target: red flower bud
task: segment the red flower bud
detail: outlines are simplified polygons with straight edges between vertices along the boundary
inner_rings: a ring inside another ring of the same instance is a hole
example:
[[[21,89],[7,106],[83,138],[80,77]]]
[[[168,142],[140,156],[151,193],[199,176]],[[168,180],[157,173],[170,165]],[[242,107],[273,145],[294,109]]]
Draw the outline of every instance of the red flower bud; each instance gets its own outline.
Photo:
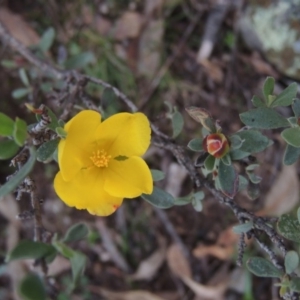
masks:
[[[202,143],[204,151],[208,152],[208,153],[216,158],[221,158],[227,154],[229,150],[229,143],[225,135],[221,133],[216,133],[208,135],[204,138],[204,139]]]

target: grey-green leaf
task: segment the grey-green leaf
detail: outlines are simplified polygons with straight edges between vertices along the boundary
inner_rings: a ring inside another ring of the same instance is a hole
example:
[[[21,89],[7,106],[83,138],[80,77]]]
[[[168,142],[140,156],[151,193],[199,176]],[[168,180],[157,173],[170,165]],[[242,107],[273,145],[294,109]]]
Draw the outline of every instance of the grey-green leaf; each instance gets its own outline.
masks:
[[[19,286],[18,291],[23,300],[46,300],[46,290],[43,282],[39,276],[35,274],[29,273],[26,277],[22,279]]]
[[[66,69],[80,69],[95,61],[95,57],[93,53],[91,52],[83,52],[72,57],[65,62],[65,65]]]
[[[43,162],[47,161],[53,157],[53,154],[57,148],[58,145],[60,140],[61,139],[58,138],[51,140],[44,143],[38,148],[37,153],[37,160]]]
[[[234,165],[228,165],[224,164],[222,160],[221,160],[219,164],[218,177],[221,189],[224,194],[230,198],[233,198],[236,194],[238,190],[239,184],[239,179],[238,175],[233,166]]]
[[[13,89],[12,96],[13,98],[18,99],[22,98],[27,95],[31,92],[31,88],[19,88],[14,90]]]
[[[296,251],[288,251],[285,257],[284,261],[285,269],[287,274],[290,274],[295,271],[299,264],[299,257]]]
[[[251,221],[249,222],[245,222],[247,223],[237,225],[232,228],[234,232],[238,234],[245,233],[252,229],[253,227],[253,222]]]
[[[300,224],[297,218],[293,217],[292,215],[286,214],[281,216],[277,224],[277,226],[279,233],[287,239],[295,242],[300,243]]]
[[[194,138],[196,139],[192,139],[188,144],[187,147],[191,150],[197,152],[199,152],[203,150],[203,146],[202,145],[203,139],[201,138]]]
[[[230,141],[230,148],[234,150],[237,149],[239,149],[243,143],[243,141],[239,135],[233,134],[235,135],[233,135],[229,137]]]
[[[7,182],[2,186],[0,188],[0,197],[2,197],[10,193],[11,192],[22,182],[32,169],[35,163],[36,159],[36,154],[35,150],[32,146],[30,149],[30,157],[28,160],[20,170]]]
[[[265,277],[280,278],[283,274],[283,272],[276,268],[272,263],[265,259],[260,257],[251,257],[247,262],[247,266],[248,270],[257,276],[260,277]]]
[[[267,103],[268,103],[268,96],[273,94],[274,87],[275,83],[275,81],[273,77],[267,77],[264,83],[263,88],[263,93]]]
[[[284,155],[283,161],[285,165],[291,165],[295,163],[298,159],[300,155],[300,148],[295,147],[288,144],[287,145]]]
[[[4,160],[8,159],[12,157],[18,152],[19,148],[19,146],[12,140],[6,139],[2,139],[4,140],[0,140],[0,160]]]
[[[293,277],[290,282],[291,282],[290,288],[294,291],[296,292],[300,292],[300,278],[298,277]]]
[[[239,148],[240,151],[243,151],[249,153],[257,153],[262,151],[268,147],[269,139],[260,132],[256,130],[245,130],[236,133],[231,137],[238,137],[242,140],[242,144]]]
[[[214,169],[216,158],[211,155],[210,155],[205,159],[204,164],[205,168],[209,171],[212,171]]]
[[[234,149],[229,152],[232,160],[240,160],[244,158],[249,156],[251,153],[243,151],[242,151],[239,149]]]
[[[251,101],[255,107],[266,107],[266,105],[258,96],[254,95],[252,99],[251,100]]]
[[[260,107],[260,108],[253,109],[243,113],[240,116],[241,121],[246,125],[250,126],[254,128],[263,129],[274,129],[289,126],[289,122],[283,117],[276,112],[276,111],[271,108],[264,107]]]
[[[166,209],[172,207],[174,204],[175,200],[172,195],[156,187],[154,187],[153,192],[151,195],[143,194],[141,196],[142,198],[151,204],[159,208]]]
[[[14,121],[9,117],[3,113],[0,112],[0,135],[3,136],[12,136],[13,134],[14,125]]]
[[[282,106],[288,106],[292,104],[294,98],[296,97],[297,93],[298,86],[295,82],[291,84],[278,95],[273,102],[272,101],[271,107]]]
[[[292,128],[288,128],[283,131],[282,131],[281,135],[284,140],[290,145],[294,147],[299,148],[300,146],[300,127],[294,127]]]
[[[42,36],[38,46],[41,51],[43,52],[47,52],[51,47],[54,41],[55,35],[55,30],[51,27],[44,32]]]
[[[21,81],[22,81],[24,85],[28,87],[29,85],[29,80],[25,70],[22,68],[20,69],[19,70],[19,75],[21,79]]]
[[[24,240],[17,244],[17,245],[7,256],[6,260],[7,262],[15,260],[24,259],[37,259],[45,257],[51,255],[56,252],[55,248],[51,245],[40,242],[37,242],[29,240]]]
[[[18,146],[23,146],[24,143],[26,139],[27,135],[27,126],[26,122],[21,119],[17,118],[14,124],[13,135],[14,140]]]
[[[298,98],[294,99],[292,106],[293,111],[296,118],[298,119],[300,116],[300,99],[296,99]]]
[[[175,112],[172,116],[172,120],[173,136],[171,137],[175,138],[180,134],[183,128],[184,122],[183,118],[180,112],[176,111]]]
[[[153,181],[160,181],[164,179],[165,177],[165,176],[164,172],[160,171],[161,170],[150,169]]]
[[[89,230],[86,224],[83,223],[79,223],[72,226],[72,227],[68,229],[63,240],[65,243],[77,241],[83,239],[88,236]]]

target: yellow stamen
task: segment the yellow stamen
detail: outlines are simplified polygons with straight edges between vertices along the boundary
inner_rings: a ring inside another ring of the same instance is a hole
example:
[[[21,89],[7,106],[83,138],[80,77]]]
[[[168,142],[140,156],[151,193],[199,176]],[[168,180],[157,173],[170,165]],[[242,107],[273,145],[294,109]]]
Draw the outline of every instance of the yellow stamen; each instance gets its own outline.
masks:
[[[111,155],[109,155],[103,150],[96,150],[98,151],[94,151],[93,154],[90,158],[91,159],[95,166],[100,167],[108,167],[108,164],[111,158]]]

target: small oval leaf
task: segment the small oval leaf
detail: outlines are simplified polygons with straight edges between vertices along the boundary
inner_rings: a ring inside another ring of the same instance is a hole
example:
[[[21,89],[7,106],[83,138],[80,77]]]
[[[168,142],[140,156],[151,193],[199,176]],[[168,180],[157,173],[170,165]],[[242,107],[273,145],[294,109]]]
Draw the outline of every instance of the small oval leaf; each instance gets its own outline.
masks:
[[[15,260],[24,259],[37,259],[51,255],[56,252],[55,248],[51,245],[40,242],[37,242],[29,240],[23,240],[8,254],[6,260],[7,262]]]
[[[277,226],[279,233],[287,239],[290,240],[300,243],[300,224],[296,218],[291,215],[287,214],[281,216],[277,224]]]
[[[24,278],[23,278],[19,286],[18,290],[21,297],[25,300],[46,300],[46,290],[43,282],[39,276],[35,274],[29,274]]]
[[[300,146],[300,127],[295,127],[293,128],[289,128],[282,131],[281,135],[284,140],[290,145],[294,147],[299,148]]]
[[[291,165],[295,163],[298,159],[300,155],[300,148],[294,147],[288,144],[287,145],[284,155],[283,161],[285,165]]]
[[[165,176],[164,172],[163,172],[159,170],[150,169],[153,181],[160,181],[164,179],[165,177]]]
[[[232,164],[228,166],[229,165],[224,164],[222,160],[221,160],[219,164],[219,168],[218,177],[221,190],[224,194],[230,198],[233,198],[236,194],[238,190],[239,184],[239,177]]]
[[[141,196],[142,198],[151,204],[159,208],[165,209],[168,208],[172,207],[174,204],[175,200],[172,195],[156,187],[155,186],[153,192],[151,195],[143,194]]]
[[[299,264],[299,257],[296,251],[288,251],[285,257],[284,261],[285,269],[287,274],[290,274],[295,271]]]
[[[53,157],[53,154],[57,148],[58,145],[60,140],[61,139],[58,138],[51,140],[44,143],[38,148],[37,153],[37,160],[42,162],[47,161]]]
[[[253,227],[253,222],[251,221],[249,222],[247,222],[243,224],[238,224],[240,225],[233,226],[232,230],[236,233],[238,234],[245,233],[252,229]]]
[[[253,109],[243,113],[240,116],[241,121],[246,125],[250,126],[254,128],[263,129],[274,129],[289,126],[289,122],[283,117],[276,112],[276,111],[271,108],[264,107],[260,107],[260,108]]]
[[[2,139],[4,140],[0,140],[0,160],[4,160],[8,159],[12,157],[18,152],[19,148],[19,146],[12,140],[6,139]]]
[[[248,270],[257,276],[260,277],[265,277],[280,278],[283,274],[283,272],[275,267],[272,263],[265,259],[260,257],[251,257],[247,262],[247,266]]]
[[[292,104],[294,98],[296,97],[298,88],[297,82],[296,84],[295,82],[291,84],[278,95],[273,102],[272,101],[271,107],[282,106],[288,106]]]
[[[63,240],[63,242],[67,243],[68,242],[72,242],[77,241],[83,239],[88,236],[89,230],[86,224],[82,223],[79,223],[72,226],[72,227],[68,229]]]
[[[3,113],[0,112],[0,135],[3,136],[12,136],[13,134],[14,125],[14,121],[9,117]]]
[[[194,138],[196,139],[192,139],[188,144],[187,147],[191,150],[197,152],[199,152],[203,150],[203,146],[202,145],[203,139],[201,138]]]
[[[182,116],[180,112],[176,111],[175,112],[172,116],[172,120],[173,136],[171,137],[175,138],[180,134],[182,130],[184,125],[184,121]]]
[[[24,143],[26,139],[27,135],[27,126],[26,122],[21,119],[17,118],[14,124],[13,135],[13,137],[17,145],[22,146],[23,146]]]

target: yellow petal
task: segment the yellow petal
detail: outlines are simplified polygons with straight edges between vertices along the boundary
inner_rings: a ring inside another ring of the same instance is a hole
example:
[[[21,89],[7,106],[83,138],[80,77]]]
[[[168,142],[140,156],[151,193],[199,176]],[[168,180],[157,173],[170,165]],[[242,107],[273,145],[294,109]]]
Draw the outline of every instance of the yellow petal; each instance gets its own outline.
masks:
[[[68,181],[72,179],[78,172],[81,168],[90,166],[91,162],[89,158],[91,154],[93,146],[95,132],[101,121],[101,115],[95,111],[89,110],[84,110],[79,113],[74,117],[66,124],[64,128],[67,133],[67,137],[61,140],[58,147],[58,161],[61,172],[64,180]]]
[[[109,164],[108,168],[104,170],[105,181],[104,186],[105,191],[114,196],[119,197],[133,198],[139,196],[143,193],[147,194],[151,194],[153,190],[153,180],[149,168],[143,159],[139,157],[134,156],[122,161],[119,161],[112,159]]]
[[[58,195],[68,206],[75,207],[78,209],[86,209],[92,214],[102,216],[106,216],[111,214],[122,204],[123,198],[109,195],[103,188],[103,184],[102,173],[99,169],[95,168],[81,170],[71,181],[65,182],[60,171],[56,176],[54,182],[54,186],[55,190]]]
[[[114,157],[121,155],[124,156],[140,156],[144,154],[148,148],[150,143],[151,135],[151,131],[149,122],[147,118],[144,114],[140,113],[131,114],[129,113],[120,113],[114,115],[110,117],[101,124],[96,131],[96,135],[99,139],[99,143],[104,145],[108,153]]]

